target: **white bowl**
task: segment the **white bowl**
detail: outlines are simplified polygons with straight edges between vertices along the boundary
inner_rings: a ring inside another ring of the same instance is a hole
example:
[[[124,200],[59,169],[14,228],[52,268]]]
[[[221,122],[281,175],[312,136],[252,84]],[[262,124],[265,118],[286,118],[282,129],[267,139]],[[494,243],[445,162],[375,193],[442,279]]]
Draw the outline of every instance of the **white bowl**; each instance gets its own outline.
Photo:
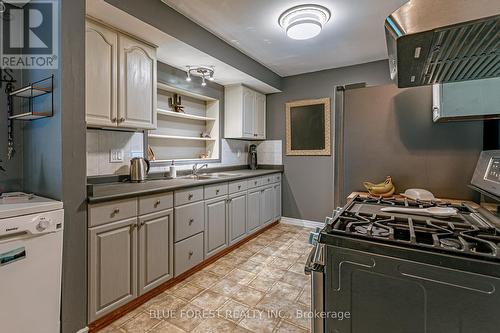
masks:
[[[436,201],[436,199],[434,195],[430,191],[423,189],[407,189],[404,193],[400,194],[405,197],[413,200],[426,201]]]

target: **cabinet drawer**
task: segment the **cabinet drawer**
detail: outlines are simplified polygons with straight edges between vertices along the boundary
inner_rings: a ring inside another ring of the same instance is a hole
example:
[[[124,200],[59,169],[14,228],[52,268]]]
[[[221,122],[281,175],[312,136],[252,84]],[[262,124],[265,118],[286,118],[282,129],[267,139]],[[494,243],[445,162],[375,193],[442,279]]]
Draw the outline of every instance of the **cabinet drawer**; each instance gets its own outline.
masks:
[[[271,184],[275,182],[275,180],[274,175],[270,175],[272,174],[261,177],[261,185],[263,186]]]
[[[242,181],[234,181],[229,183],[229,194],[230,194],[246,190],[248,186],[248,181],[244,180]]]
[[[175,258],[174,263],[174,271],[176,277],[191,268],[202,262],[204,258],[203,249],[204,241],[204,237],[203,232],[200,233],[182,241],[175,244],[174,247],[174,254]]]
[[[249,179],[247,183],[248,189],[249,189],[261,186],[262,182],[261,178],[251,178],[253,179]]]
[[[281,182],[282,176],[282,175],[283,174],[280,173],[272,175],[274,178],[274,182],[277,183]]]
[[[150,213],[157,212],[169,209],[173,207],[173,192],[164,193],[145,196],[139,197],[138,206],[139,215],[149,214]]]
[[[199,202],[197,203],[191,204],[180,207],[175,207],[174,230],[174,241],[176,242],[189,237],[204,230],[204,202]]]
[[[119,200],[94,204],[89,205],[88,212],[89,227],[92,227],[133,217],[137,216],[137,198]]]
[[[222,183],[218,184],[208,185],[204,187],[204,197],[205,199],[209,199],[224,195],[227,195],[228,191],[228,183]]]
[[[195,187],[182,190],[175,191],[174,198],[174,202],[175,206],[178,206],[202,200],[204,195],[203,187],[199,186],[201,187]]]

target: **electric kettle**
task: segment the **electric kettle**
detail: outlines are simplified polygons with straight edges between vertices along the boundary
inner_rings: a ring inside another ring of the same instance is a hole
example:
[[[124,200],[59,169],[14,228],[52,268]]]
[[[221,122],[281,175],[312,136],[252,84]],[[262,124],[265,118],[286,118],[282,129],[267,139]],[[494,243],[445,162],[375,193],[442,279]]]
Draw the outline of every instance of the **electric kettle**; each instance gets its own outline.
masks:
[[[150,169],[150,163],[147,159],[140,157],[135,157],[130,160],[130,180],[133,182],[140,182],[145,181],[145,180]]]

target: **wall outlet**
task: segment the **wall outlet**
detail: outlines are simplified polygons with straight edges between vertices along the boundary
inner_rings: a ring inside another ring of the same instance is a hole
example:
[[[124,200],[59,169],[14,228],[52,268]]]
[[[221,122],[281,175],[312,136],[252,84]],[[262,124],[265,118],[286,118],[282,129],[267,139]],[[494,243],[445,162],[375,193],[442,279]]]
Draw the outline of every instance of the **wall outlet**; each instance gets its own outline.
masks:
[[[122,163],[124,160],[124,153],[122,149],[111,149],[110,152],[110,163]]]

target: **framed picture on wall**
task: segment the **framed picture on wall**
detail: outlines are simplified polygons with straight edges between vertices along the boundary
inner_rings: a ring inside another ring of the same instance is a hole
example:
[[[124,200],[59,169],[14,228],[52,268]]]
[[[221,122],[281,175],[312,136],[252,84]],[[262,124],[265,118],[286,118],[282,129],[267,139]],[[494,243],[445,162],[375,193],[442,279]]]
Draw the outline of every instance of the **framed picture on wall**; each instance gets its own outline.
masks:
[[[331,117],[330,98],[323,98],[319,99],[315,99],[295,101],[289,102],[285,104],[286,138],[286,155],[307,156],[327,156],[331,155]]]

